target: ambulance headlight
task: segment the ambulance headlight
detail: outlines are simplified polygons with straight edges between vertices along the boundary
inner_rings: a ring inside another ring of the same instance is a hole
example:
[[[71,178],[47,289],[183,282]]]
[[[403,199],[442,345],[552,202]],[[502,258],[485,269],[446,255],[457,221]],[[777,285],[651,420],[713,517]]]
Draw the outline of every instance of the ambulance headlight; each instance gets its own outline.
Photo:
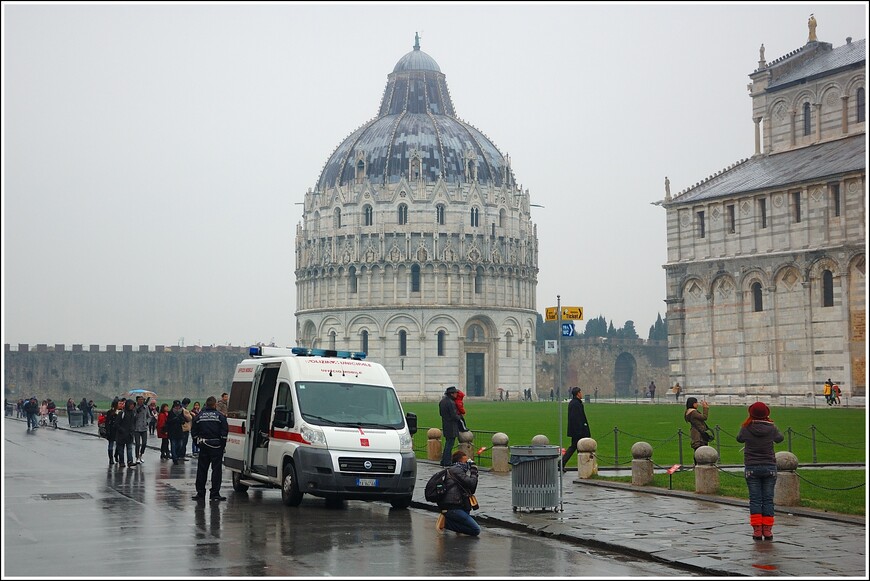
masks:
[[[302,438],[311,444],[314,445],[326,446],[326,439],[323,431],[308,425],[304,425],[301,430],[301,434]]]
[[[412,450],[412,439],[409,433],[404,431],[399,434],[400,451],[405,452]]]

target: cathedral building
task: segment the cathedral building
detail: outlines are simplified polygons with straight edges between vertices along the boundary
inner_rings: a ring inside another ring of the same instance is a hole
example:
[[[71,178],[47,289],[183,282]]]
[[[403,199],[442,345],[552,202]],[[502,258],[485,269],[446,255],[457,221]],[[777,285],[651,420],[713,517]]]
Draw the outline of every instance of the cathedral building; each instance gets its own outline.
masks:
[[[305,193],[303,219],[296,232],[297,342],[300,346],[363,352],[386,367],[403,400],[436,400],[453,384],[472,397],[496,399],[499,388],[519,394],[521,389],[535,389],[535,342],[538,247],[536,227],[530,217],[530,193],[517,185],[508,156],[503,154],[482,131],[458,117],[438,62],[421,50],[417,36],[413,50],[400,58],[388,78],[376,117],[350,133],[331,153],[313,189]]]
[[[755,130],[754,155],[729,166],[671,197],[667,180],[663,205],[667,213],[667,312],[670,377],[691,394],[761,397],[798,396],[812,402],[828,378],[839,383],[846,397],[866,395],[866,141],[865,126],[866,40],[848,39],[839,47],[816,39],[816,21],[811,16],[807,44],[767,63],[763,45],[748,87]]]

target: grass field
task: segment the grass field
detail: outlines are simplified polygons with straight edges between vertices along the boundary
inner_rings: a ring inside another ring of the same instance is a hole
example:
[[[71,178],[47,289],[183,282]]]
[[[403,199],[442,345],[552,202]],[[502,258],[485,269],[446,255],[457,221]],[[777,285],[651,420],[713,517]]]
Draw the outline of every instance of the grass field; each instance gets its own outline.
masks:
[[[798,458],[800,464],[797,472],[801,480],[802,506],[852,514],[864,514],[866,505],[866,470],[800,469],[804,465],[814,464],[866,463],[866,410],[855,408],[821,408],[771,407],[771,418],[787,439],[774,450],[791,450]],[[683,419],[684,407],[673,404],[592,404],[584,406],[593,437],[598,443],[597,455],[599,467],[629,469],[631,462],[631,445],[643,440],[653,447],[653,462],[658,469],[676,464],[693,465],[693,455],[688,434],[689,426]],[[546,435],[552,445],[559,445],[560,414],[563,435],[567,427],[567,403],[543,402],[466,402],[467,422],[475,436],[474,447],[491,446],[491,433],[502,432],[509,436],[509,445],[529,446],[534,435]],[[742,445],[735,439],[741,423],[748,415],[745,406],[711,406],[707,424],[719,434],[715,445],[720,453],[720,465],[743,465]],[[418,457],[425,458],[427,428],[441,426],[437,403],[411,403],[403,403],[406,412],[417,413],[419,430],[414,439]],[[720,473],[720,494],[747,499],[746,484],[740,472]],[[690,470],[674,474],[673,485],[675,489],[694,490],[694,475]],[[656,475],[653,486],[668,487],[668,475]],[[479,459],[482,466],[489,466],[489,454],[486,450]],[[561,443],[564,448],[570,444],[570,439],[564,434]],[[606,470],[601,470],[599,478],[609,478]],[[618,480],[630,481],[630,477],[613,477]],[[576,466],[576,454],[568,464]]]

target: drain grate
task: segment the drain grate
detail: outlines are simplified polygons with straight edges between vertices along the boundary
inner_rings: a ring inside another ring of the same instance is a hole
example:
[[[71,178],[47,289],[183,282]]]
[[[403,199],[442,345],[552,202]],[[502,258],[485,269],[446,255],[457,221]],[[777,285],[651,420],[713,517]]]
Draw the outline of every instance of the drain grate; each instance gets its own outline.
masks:
[[[47,500],[64,500],[87,499],[92,498],[90,494],[84,493],[51,493],[47,494],[41,494],[37,496],[38,499]]]

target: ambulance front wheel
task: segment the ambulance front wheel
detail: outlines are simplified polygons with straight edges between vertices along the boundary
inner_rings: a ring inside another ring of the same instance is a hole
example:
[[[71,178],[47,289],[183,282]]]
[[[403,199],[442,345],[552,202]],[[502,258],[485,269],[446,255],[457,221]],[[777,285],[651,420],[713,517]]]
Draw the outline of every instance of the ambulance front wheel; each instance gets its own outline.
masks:
[[[301,502],[304,494],[300,489],[295,470],[293,464],[288,462],[284,468],[284,476],[281,489],[282,493],[282,500],[285,505],[293,507],[298,506]]]
[[[235,491],[241,493],[247,492],[249,487],[246,485],[241,483],[241,473],[234,471],[232,473],[232,486]]]
[[[408,495],[400,498],[395,498],[390,501],[392,507],[399,509],[406,509],[411,506],[412,500],[412,496]]]

